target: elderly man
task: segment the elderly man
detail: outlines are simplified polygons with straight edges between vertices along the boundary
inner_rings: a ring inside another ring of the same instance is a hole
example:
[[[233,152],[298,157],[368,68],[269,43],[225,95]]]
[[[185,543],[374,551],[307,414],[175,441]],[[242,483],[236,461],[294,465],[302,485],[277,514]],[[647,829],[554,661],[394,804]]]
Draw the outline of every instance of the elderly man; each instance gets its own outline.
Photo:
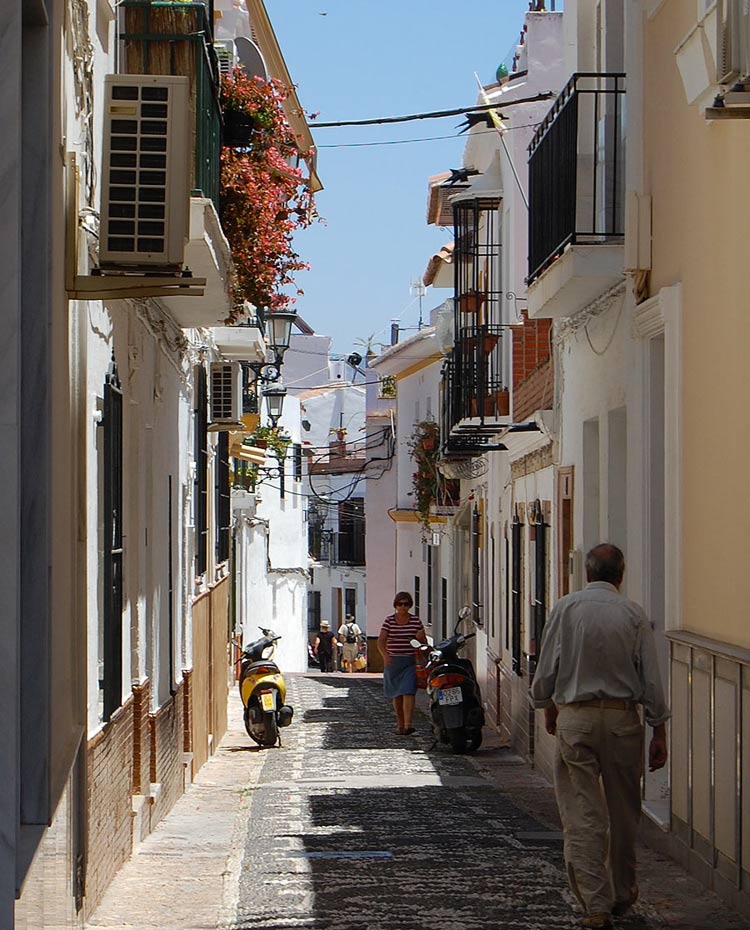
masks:
[[[560,599],[549,617],[542,640],[541,653],[531,691],[536,707],[544,707],[546,731],[558,737],[555,758],[555,790],[564,832],[564,854],[569,884],[585,911],[580,926],[590,928],[611,928],[611,917],[625,914],[637,899],[635,840],[640,813],[640,780],[642,768],[643,732],[637,705],[643,704],[645,720],[654,730],[648,753],[650,771],[663,767],[667,759],[665,723],[669,715],[663,692],[651,626],[641,606],[619,595],[625,567],[623,554],[615,545],[601,544],[586,555],[587,588]]]

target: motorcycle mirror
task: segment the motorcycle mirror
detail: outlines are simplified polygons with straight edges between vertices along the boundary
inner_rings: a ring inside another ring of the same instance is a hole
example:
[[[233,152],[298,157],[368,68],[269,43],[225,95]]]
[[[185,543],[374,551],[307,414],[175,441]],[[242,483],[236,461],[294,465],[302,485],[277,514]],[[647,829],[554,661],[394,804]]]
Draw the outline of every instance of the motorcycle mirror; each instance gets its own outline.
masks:
[[[464,606],[459,610],[458,615],[461,620],[465,620],[470,616],[471,612],[471,608],[468,606]]]
[[[423,643],[415,639],[410,640],[410,645],[415,649],[421,649],[424,645]]]

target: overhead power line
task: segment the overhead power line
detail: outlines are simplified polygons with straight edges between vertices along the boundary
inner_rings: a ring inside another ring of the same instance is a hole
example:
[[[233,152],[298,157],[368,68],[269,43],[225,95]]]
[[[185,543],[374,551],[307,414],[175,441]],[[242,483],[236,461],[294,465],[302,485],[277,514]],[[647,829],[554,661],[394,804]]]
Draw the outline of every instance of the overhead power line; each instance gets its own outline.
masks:
[[[512,106],[546,100],[557,96],[553,91],[538,94],[534,96],[505,102],[479,105],[400,116],[329,122],[321,122],[311,121],[310,125],[311,129],[353,126],[378,125],[428,119],[439,118],[500,109],[504,110]]]

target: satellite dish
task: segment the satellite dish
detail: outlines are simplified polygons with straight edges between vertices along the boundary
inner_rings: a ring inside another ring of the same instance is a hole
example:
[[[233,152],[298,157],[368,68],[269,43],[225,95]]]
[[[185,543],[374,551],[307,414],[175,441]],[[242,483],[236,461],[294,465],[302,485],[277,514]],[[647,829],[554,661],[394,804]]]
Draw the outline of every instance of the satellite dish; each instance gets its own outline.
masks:
[[[264,80],[268,80],[268,71],[261,52],[257,45],[248,38],[240,36],[234,40],[238,61],[248,76],[256,76],[260,77]]]

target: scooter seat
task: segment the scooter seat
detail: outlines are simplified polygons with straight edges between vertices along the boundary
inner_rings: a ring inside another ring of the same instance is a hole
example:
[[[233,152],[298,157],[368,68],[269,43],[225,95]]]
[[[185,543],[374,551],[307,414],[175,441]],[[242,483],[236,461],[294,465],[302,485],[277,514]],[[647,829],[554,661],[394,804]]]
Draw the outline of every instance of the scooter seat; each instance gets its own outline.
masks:
[[[245,667],[244,674],[249,674],[262,669],[272,669],[274,673],[278,673],[278,666],[270,660],[256,660]]]

